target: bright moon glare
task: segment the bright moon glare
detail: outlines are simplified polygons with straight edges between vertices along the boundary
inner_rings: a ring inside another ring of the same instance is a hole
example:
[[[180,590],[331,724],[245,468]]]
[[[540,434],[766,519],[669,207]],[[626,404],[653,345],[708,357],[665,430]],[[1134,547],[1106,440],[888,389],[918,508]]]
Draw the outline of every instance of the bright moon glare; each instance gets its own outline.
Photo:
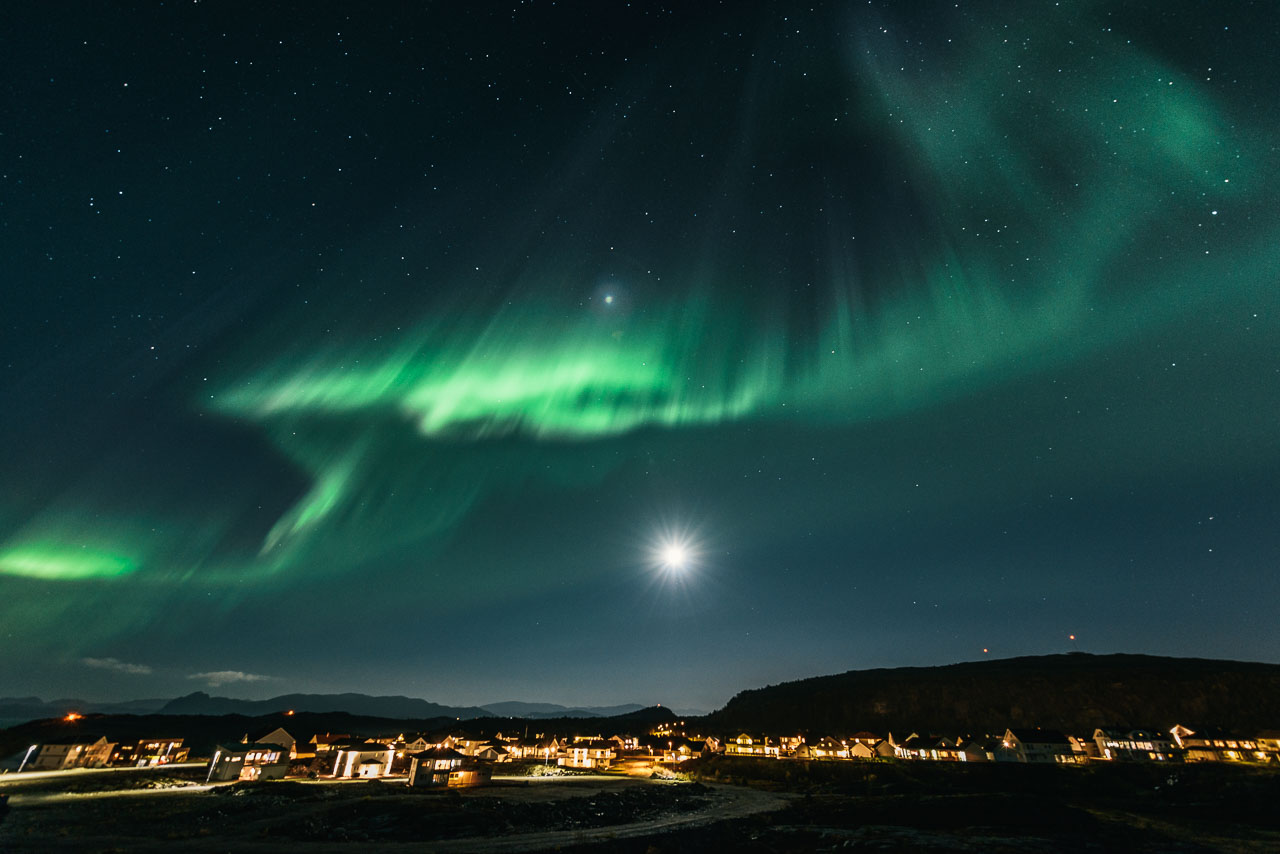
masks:
[[[665,566],[674,569],[682,569],[686,564],[688,560],[688,552],[681,544],[670,544],[663,548],[661,554],[662,561]]]

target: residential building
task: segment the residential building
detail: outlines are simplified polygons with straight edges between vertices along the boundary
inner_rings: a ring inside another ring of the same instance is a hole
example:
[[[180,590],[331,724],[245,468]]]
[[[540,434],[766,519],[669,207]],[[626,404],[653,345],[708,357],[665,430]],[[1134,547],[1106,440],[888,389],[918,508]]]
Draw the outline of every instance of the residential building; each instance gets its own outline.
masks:
[[[1178,748],[1184,752],[1185,762],[1209,761],[1232,762],[1267,762],[1269,757],[1256,738],[1216,728],[1202,726],[1192,729],[1184,725],[1175,725],[1169,732]]]
[[[997,752],[1002,749],[1001,739],[985,736],[980,737],[968,737],[959,739],[957,743],[957,759],[964,762],[993,762],[997,760]]]
[[[810,759],[850,759],[848,743],[828,736],[823,736],[807,746]]]
[[[344,746],[337,749],[332,773],[334,777],[345,778],[356,777],[375,778],[390,775],[395,756],[394,748],[378,742],[364,742]]]
[[[467,759],[463,754],[451,748],[440,746],[427,750],[418,752],[410,755],[409,778],[408,784],[413,787],[446,787],[449,782],[450,774],[463,766]]]
[[[1014,761],[1025,763],[1079,764],[1082,760],[1076,757],[1070,742],[1064,734],[1055,730],[1010,728],[1006,730],[1001,746],[1011,753]]]
[[[1104,760],[1121,761],[1171,761],[1175,756],[1176,745],[1172,738],[1152,729],[1137,729],[1127,730],[1096,728],[1093,734],[1093,740],[1099,758]]]
[[[616,756],[613,743],[599,738],[586,741],[579,741],[565,747],[562,753],[557,760],[557,764],[565,767],[605,769],[611,765]]]
[[[741,733],[733,740],[725,743],[724,752],[726,756],[737,756],[779,758],[781,753],[778,743],[765,737],[755,736],[745,733]]]
[[[34,750],[29,752],[30,758],[23,766],[23,770],[59,770],[75,768],[89,768],[104,767],[108,765],[115,744],[107,741],[105,737],[86,735],[75,735],[47,741],[36,746]]]
[[[1258,749],[1268,757],[1266,761],[1280,761],[1280,730],[1264,730],[1259,733],[1257,737]]]
[[[218,745],[209,763],[206,782],[215,782],[235,780],[263,780],[284,778],[289,766],[288,752],[278,744],[239,743],[232,745]]]
[[[291,759],[298,758],[297,741],[288,731],[281,727],[277,727],[257,735],[246,734],[243,740],[245,743],[274,744],[281,746],[285,751],[287,756]]]
[[[183,738],[145,738],[134,742],[121,743],[112,751],[110,765],[121,767],[143,767],[186,762],[189,756],[190,749],[183,746]]]

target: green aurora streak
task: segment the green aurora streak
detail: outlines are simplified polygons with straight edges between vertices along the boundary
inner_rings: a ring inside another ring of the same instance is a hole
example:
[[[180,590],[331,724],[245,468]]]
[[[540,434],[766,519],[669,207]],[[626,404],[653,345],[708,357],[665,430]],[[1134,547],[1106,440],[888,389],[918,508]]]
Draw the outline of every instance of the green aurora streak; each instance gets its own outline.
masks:
[[[137,565],[126,556],[86,548],[76,549],[57,544],[39,544],[9,548],[0,553],[0,574],[52,581],[75,581],[89,579],[115,578],[128,575],[138,569]]]

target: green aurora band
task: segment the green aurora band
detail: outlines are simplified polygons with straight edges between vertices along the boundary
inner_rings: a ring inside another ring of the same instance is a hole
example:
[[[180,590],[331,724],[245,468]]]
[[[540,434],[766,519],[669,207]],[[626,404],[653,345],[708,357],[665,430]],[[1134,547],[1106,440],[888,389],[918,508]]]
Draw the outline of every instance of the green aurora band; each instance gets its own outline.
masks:
[[[88,579],[118,578],[132,573],[139,568],[130,558],[121,555],[86,548],[76,549],[57,544],[38,544],[8,548],[0,554],[0,574],[50,581],[78,581]]]

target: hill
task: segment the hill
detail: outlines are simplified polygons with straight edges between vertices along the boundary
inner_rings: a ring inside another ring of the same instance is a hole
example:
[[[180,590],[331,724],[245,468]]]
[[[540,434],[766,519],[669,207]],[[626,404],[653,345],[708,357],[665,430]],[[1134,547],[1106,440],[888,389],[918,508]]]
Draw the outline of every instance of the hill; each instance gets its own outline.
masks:
[[[1070,654],[960,663],[948,666],[865,670],[807,679],[741,692],[707,720],[713,726],[725,729],[779,732],[848,733],[863,729],[901,733],[913,730],[941,733],[996,732],[1007,726],[1051,728],[1083,733],[1099,726],[1154,727],[1165,731],[1175,723],[1207,724],[1248,731],[1280,727],[1280,665],[1260,663],[1118,654],[1106,655]]]

